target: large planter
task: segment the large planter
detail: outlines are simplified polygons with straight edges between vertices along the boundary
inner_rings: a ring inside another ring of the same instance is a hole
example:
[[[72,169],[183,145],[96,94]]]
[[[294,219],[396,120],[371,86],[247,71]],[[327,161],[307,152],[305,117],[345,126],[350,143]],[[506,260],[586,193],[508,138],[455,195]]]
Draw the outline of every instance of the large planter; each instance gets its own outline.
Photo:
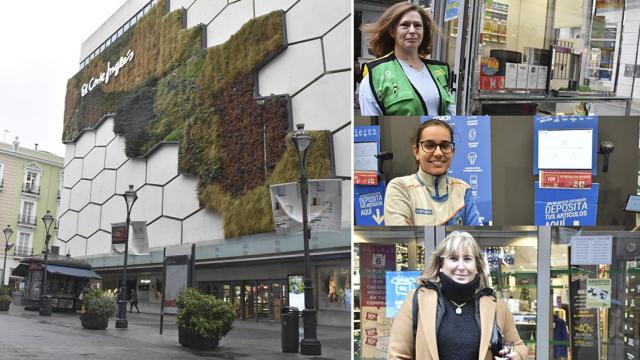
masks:
[[[0,302],[0,311],[8,311],[10,307],[10,302]]]
[[[217,347],[219,343],[219,337],[210,338],[206,338],[194,333],[191,329],[179,327],[179,343],[183,346],[203,350],[208,349],[212,349]]]
[[[80,316],[82,326],[87,329],[94,330],[105,330],[108,326],[108,318],[100,317],[94,314],[89,313],[85,313]]]

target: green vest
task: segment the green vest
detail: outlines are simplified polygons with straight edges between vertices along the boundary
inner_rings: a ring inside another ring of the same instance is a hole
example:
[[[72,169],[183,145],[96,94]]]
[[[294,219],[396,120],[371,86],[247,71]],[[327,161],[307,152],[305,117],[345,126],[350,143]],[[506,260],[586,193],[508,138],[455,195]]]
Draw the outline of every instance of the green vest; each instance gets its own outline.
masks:
[[[416,116],[428,114],[424,100],[409,80],[397,59],[392,53],[384,57],[372,61],[366,64],[371,88],[377,103],[384,115]],[[433,60],[422,59],[438,89],[440,100],[438,115],[445,115],[449,105],[455,102],[454,98],[449,92],[449,67],[446,63]]]

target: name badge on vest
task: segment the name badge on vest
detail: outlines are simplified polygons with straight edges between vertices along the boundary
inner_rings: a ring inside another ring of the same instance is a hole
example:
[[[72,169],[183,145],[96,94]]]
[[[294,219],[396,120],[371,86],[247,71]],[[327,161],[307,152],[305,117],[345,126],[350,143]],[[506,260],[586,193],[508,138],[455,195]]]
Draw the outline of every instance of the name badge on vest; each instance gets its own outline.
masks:
[[[416,208],[415,213],[419,215],[432,215],[432,210],[430,209],[426,209]]]

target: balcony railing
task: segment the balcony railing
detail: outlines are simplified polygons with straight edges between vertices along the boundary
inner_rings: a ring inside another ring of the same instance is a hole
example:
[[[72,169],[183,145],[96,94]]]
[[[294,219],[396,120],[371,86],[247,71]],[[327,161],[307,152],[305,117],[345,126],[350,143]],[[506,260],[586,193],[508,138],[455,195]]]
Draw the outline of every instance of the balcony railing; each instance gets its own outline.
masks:
[[[15,252],[15,256],[22,257],[27,257],[32,256],[33,249],[31,248],[18,247]]]
[[[37,222],[37,217],[35,216],[28,216],[24,215],[20,214],[22,215],[18,215],[18,224],[36,226]]]
[[[34,185],[26,183],[22,185],[22,192],[25,193],[37,195],[39,195],[39,186]]]

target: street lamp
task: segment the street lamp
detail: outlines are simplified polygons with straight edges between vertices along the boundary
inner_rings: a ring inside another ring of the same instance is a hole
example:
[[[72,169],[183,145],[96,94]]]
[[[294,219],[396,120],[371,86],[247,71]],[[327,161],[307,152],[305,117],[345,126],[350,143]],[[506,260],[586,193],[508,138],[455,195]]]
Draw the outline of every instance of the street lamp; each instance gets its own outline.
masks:
[[[8,226],[3,230],[3,232],[5,236],[5,243],[4,260],[2,276],[2,285],[5,285],[6,267],[6,263],[7,253],[13,246],[13,244],[9,245],[9,240],[14,231],[10,228],[10,225],[6,225]]]
[[[128,323],[126,317],[127,293],[127,269],[128,247],[129,236],[130,216],[132,207],[138,197],[136,193],[133,189],[133,185],[129,185],[129,190],[123,194],[126,203],[127,209],[125,240],[124,260],[123,269],[123,282],[120,290],[118,302],[118,314],[116,320],[116,328],[128,328]]]
[[[312,285],[309,252],[309,247],[310,233],[307,210],[308,183],[305,169],[306,153],[313,140],[304,129],[304,124],[297,124],[297,130],[291,140],[297,151],[296,152],[299,162],[300,171],[299,184],[302,203],[303,225],[304,253],[305,276],[304,283],[304,288],[305,308],[303,311],[303,318],[304,336],[300,343],[300,353],[304,355],[321,355],[321,344],[317,337],[317,315],[314,304],[313,291]]]
[[[39,314],[42,316],[51,316],[51,305],[49,297],[47,295],[47,285],[48,259],[50,235],[50,229],[54,219],[53,218],[48,209],[45,214],[42,218],[42,220],[45,225],[46,235],[45,239],[44,262],[43,281],[42,281],[40,309]]]

